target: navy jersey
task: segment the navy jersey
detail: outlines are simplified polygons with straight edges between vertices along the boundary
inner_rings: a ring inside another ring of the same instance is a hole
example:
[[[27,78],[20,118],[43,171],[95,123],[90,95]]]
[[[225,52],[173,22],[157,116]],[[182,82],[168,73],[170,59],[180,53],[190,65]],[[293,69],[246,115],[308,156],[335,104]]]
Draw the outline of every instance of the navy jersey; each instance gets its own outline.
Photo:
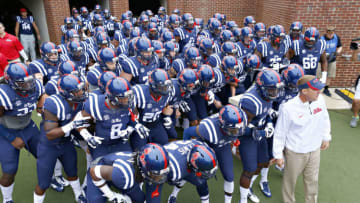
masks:
[[[113,166],[112,175],[111,174],[112,179],[111,183],[118,189],[123,190],[127,190],[132,188],[135,184],[135,171],[134,167],[132,163],[134,163],[134,159],[132,153],[130,152],[119,152],[115,153],[112,153],[107,155],[103,157],[98,161],[97,165],[102,165]]]
[[[316,71],[318,67],[318,63],[320,62],[320,58],[321,56],[324,52],[326,48],[326,42],[323,40],[318,40],[313,48],[311,49],[306,48],[303,41],[295,40],[297,41],[293,41],[291,48],[293,49],[295,54],[294,58],[294,62],[297,63],[303,67],[305,71],[305,75],[316,75]]]
[[[95,133],[96,136],[104,138],[102,141],[102,145],[105,144],[114,144],[118,142],[120,137],[120,131],[125,130],[130,122],[130,113],[128,109],[111,109],[109,105],[106,100],[106,95],[89,94],[91,95],[89,97],[84,104],[84,109],[87,113],[91,115],[96,122],[96,126]]]
[[[72,28],[67,27],[67,25],[61,25],[61,30],[64,35],[65,35],[67,31],[71,29],[75,29],[77,32],[80,28],[81,27],[77,24],[72,24],[74,25],[70,27]]]
[[[194,46],[196,46],[195,45],[197,34],[195,29],[189,30],[182,27],[181,27],[174,29],[174,36],[176,37],[180,37],[179,46],[180,50],[183,50],[183,48],[186,44],[190,44]]]
[[[19,22],[19,34],[32,35],[33,33],[33,23],[34,21],[33,16],[27,16],[26,18],[20,17],[22,16],[18,16],[16,17],[18,24]]]
[[[88,83],[92,85],[94,87],[98,87],[98,80],[99,76],[105,71],[98,65],[94,65],[96,66],[91,67],[89,71],[87,72],[87,76],[86,76]],[[121,71],[118,63],[116,66],[115,72],[114,72],[116,76],[119,76]]]
[[[237,57],[240,57],[245,56],[251,54],[253,54],[255,50],[256,46],[256,45],[255,41],[251,41],[249,46],[244,45],[243,43],[239,41],[240,42],[235,43],[237,51]]]
[[[210,31],[206,29],[207,30],[202,30],[199,34],[204,36],[212,40],[214,40],[212,41],[216,44],[220,44],[218,45],[222,44],[220,42],[220,36],[214,36]]]
[[[45,93],[50,96],[51,95],[55,94],[59,94],[58,85],[58,81],[60,77],[61,76],[57,75],[54,77],[45,84]],[[84,76],[80,76],[81,80],[85,82],[86,80],[86,79]]]
[[[37,83],[33,92],[28,94],[25,96],[20,96],[20,95],[16,93],[16,91],[6,84],[0,84],[0,106],[3,106],[5,110],[4,115],[13,116],[25,116],[29,114],[34,110],[36,109],[37,102],[40,97],[44,92],[44,89],[40,81],[36,79],[35,83]]]
[[[150,93],[150,89],[149,85],[140,84],[142,85],[137,85],[133,86],[133,88],[135,95],[134,102],[134,106],[138,108],[137,109],[139,112],[139,121],[142,123],[152,123],[154,124],[158,122],[163,109],[163,108],[167,106],[172,99],[172,93],[170,93],[166,96],[161,96],[156,102],[155,100]]]
[[[213,53],[215,54],[211,54],[209,57],[207,64],[208,64],[214,68],[216,67],[219,68],[221,67],[223,57],[224,57],[222,53]]]
[[[267,101],[262,98],[257,89],[256,85],[254,85],[248,89],[241,98],[239,102],[239,107],[254,115],[254,117],[251,122],[251,124],[252,124],[259,129],[263,129],[265,127],[266,121],[266,115],[267,117],[269,111],[272,107],[272,101]]]
[[[203,143],[197,140],[189,140],[185,141],[179,140],[181,141],[175,141],[168,144],[164,145],[164,147],[168,152],[170,160],[169,161],[170,171],[168,175],[168,182],[175,183],[176,183],[182,180],[191,173],[192,173],[188,168],[188,164],[187,159],[188,155],[193,147],[196,145],[203,145]]]
[[[279,98],[273,103],[273,109],[277,111],[278,110],[279,110],[280,103],[281,104],[285,103],[289,100],[295,97],[299,93],[295,93],[286,88],[285,87],[284,91],[281,91],[280,94]]]
[[[215,76],[215,82],[211,84],[210,89],[215,93],[220,92],[222,89],[226,84],[226,79],[224,75],[220,69],[219,68],[215,68],[213,69]]]
[[[44,105],[44,110],[46,110],[53,114],[53,115],[57,117],[58,121],[58,126],[60,127],[65,125],[72,121],[72,120],[77,113],[82,110],[83,106],[83,103],[76,103],[72,108],[69,104],[66,99],[59,95],[55,94],[47,98],[46,99]],[[72,132],[76,134],[77,131],[72,130],[72,131],[67,133],[64,137],[62,137],[52,140],[48,140],[45,135],[47,133],[44,131],[42,131],[43,135],[42,140],[49,143],[57,143],[61,142],[65,140],[69,140],[69,136]]]
[[[198,127],[199,131],[199,139],[205,142],[211,147],[215,150],[216,150],[230,144],[238,138],[234,136],[229,136],[225,134],[225,132],[221,130],[219,118],[219,114],[215,114],[201,121]]]
[[[170,100],[170,104],[174,106],[174,108],[178,108],[179,107],[179,103],[184,100],[185,97],[189,97],[191,95],[186,95],[185,91],[183,94],[181,91],[180,86],[178,82],[178,78],[174,78],[172,79],[171,79],[173,87],[172,90],[172,94],[173,96],[171,102]]]
[[[47,63],[42,60],[44,59],[39,59],[32,61],[29,65],[29,67],[31,71],[32,74],[39,73],[41,73],[43,76],[43,83],[46,84],[51,78],[56,77],[57,69],[58,69],[57,65],[59,64],[54,65],[54,66]]]
[[[166,23],[168,19],[168,15],[164,15],[162,18],[160,15],[156,15],[158,19],[158,27],[163,28],[164,28]]]
[[[137,84],[143,84],[147,83],[149,73],[159,67],[159,63],[158,59],[155,55],[153,59],[154,60],[151,60],[149,64],[145,66],[135,57],[137,56],[131,56],[133,57],[125,58],[121,63],[121,65],[124,72],[132,75],[131,83],[132,85]]]
[[[266,42],[264,41],[260,43],[259,43],[256,48],[258,52],[262,54],[262,56],[261,60],[265,68],[266,67],[272,67],[273,64],[281,64],[288,50],[285,44],[286,43],[281,43],[279,49],[277,49],[277,50],[272,47],[270,42]]]

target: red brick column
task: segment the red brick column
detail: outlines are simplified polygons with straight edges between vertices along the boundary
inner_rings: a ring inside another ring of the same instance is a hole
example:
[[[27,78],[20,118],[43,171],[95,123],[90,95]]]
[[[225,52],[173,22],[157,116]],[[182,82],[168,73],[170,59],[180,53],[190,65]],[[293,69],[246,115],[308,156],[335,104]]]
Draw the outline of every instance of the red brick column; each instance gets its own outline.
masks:
[[[121,18],[121,14],[128,10],[129,10],[129,0],[109,0],[109,2],[110,12],[111,12],[113,16],[117,17],[119,19]]]
[[[60,27],[63,23],[65,17],[70,16],[69,0],[44,0],[44,6],[45,10],[48,29],[50,40],[51,41],[57,44],[60,44],[61,40],[61,31]]]

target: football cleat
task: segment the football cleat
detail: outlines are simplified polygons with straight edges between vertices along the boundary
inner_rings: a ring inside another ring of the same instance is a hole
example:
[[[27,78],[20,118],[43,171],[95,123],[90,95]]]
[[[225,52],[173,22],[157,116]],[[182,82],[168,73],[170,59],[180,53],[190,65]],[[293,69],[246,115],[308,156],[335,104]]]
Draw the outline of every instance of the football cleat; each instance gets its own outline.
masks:
[[[50,184],[51,188],[52,188],[56,191],[58,192],[62,192],[64,191],[64,187],[61,183],[57,182],[58,181],[54,178],[53,177]]]
[[[270,190],[269,183],[267,182],[261,182],[259,183],[260,187],[260,188],[263,193],[266,197],[271,197],[272,195],[271,191]]]
[[[69,182],[61,175],[62,176],[56,176],[55,179],[57,182],[64,186],[64,187],[69,186]]]
[[[259,203],[260,201],[260,200],[253,192],[252,188],[249,189],[248,197],[251,201],[255,203]]]
[[[170,195],[168,201],[168,203],[176,203],[176,201],[177,197],[173,196]]]
[[[359,121],[359,117],[355,117],[353,116],[351,121],[350,122],[350,126],[353,128],[357,127],[358,121]]]
[[[77,203],[87,203],[87,199],[85,198],[83,194],[79,195],[77,199]]]

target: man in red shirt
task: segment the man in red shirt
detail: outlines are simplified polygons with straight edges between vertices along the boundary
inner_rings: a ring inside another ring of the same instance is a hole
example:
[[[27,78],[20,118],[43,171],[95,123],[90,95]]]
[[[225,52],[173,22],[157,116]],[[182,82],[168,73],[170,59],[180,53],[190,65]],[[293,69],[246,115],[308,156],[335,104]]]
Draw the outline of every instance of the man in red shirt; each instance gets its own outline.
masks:
[[[20,55],[21,55],[27,65],[30,63],[22,45],[18,39],[14,36],[5,32],[5,28],[3,24],[3,23],[0,22],[0,53],[4,54],[7,59],[9,63],[14,62],[21,62],[20,59]]]
[[[5,69],[8,64],[7,58],[1,53],[0,54],[0,76],[1,78],[4,74]]]

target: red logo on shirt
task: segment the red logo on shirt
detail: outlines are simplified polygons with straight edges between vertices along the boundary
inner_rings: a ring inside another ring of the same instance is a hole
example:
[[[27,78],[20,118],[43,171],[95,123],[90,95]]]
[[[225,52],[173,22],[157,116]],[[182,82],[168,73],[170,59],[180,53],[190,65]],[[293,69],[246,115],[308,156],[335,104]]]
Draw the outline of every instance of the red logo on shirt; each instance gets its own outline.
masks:
[[[318,107],[319,108],[314,109],[314,114],[316,114],[322,111],[322,109]]]

